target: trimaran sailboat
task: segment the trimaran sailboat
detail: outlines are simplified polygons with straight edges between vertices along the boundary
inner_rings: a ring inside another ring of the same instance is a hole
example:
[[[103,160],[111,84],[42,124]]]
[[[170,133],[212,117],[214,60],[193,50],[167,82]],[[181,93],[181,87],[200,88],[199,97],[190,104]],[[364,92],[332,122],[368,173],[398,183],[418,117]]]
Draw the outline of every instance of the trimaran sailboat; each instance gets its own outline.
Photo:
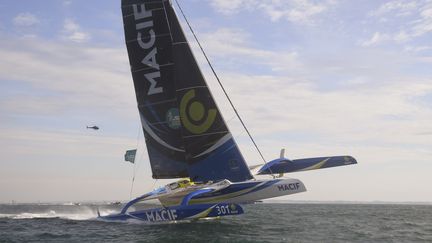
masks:
[[[133,219],[151,222],[160,221],[173,221],[243,214],[242,203],[292,194],[307,191],[301,180],[281,177],[285,173],[332,167],[357,163],[352,156],[337,156],[291,160],[284,158],[283,151],[279,158],[264,164],[249,168],[231,134],[214,100],[196,61],[170,1],[166,0],[121,0],[126,42],[139,111],[154,179],[189,178],[172,183],[141,196],[127,203],[119,213],[100,217],[105,220],[126,220]],[[131,207],[140,202],[157,198],[163,207],[130,212]],[[271,179],[258,180],[253,176],[279,174]]]

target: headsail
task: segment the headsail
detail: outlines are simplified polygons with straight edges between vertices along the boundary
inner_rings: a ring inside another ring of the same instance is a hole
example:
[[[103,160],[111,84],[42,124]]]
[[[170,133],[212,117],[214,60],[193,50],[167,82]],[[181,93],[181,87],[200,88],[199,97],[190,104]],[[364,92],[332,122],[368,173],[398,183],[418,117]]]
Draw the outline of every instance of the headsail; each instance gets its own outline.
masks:
[[[233,181],[244,181],[252,178],[249,170],[215,103],[183,32],[173,8],[168,0],[122,0],[122,6],[125,29],[126,41],[133,75],[139,110],[146,140],[154,178],[171,178],[183,176],[188,176],[194,181],[204,181],[226,179]]]

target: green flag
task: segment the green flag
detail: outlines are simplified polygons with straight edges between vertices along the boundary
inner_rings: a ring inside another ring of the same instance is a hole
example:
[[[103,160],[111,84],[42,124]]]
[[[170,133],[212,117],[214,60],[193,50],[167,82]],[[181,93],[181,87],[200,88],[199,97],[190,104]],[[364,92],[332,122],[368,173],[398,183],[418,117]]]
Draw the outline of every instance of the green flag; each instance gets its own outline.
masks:
[[[125,161],[130,161],[128,162],[134,163],[135,159],[135,157],[137,149],[133,149],[135,150],[127,150],[124,156]]]

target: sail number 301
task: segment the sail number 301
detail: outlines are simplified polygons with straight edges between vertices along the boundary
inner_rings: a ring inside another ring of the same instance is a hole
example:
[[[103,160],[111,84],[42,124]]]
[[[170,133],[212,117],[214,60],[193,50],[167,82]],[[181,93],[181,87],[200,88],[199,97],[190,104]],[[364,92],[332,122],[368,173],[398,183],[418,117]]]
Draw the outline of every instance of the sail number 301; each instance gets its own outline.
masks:
[[[217,206],[215,207],[217,211],[217,215],[224,215],[228,214],[235,213],[230,207],[229,205],[220,205],[222,206]]]

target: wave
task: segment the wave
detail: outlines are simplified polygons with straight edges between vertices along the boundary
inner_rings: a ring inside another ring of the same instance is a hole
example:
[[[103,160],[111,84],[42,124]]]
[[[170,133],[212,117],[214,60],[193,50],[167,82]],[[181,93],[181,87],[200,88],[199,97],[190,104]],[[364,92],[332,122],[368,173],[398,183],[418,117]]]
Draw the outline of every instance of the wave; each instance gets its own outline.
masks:
[[[97,218],[97,209],[91,208],[82,207],[77,210],[71,211],[73,212],[69,212],[62,210],[58,211],[54,210],[49,210],[41,212],[31,212],[31,211],[15,213],[0,213],[0,218],[15,219],[51,219],[56,218],[74,220],[91,220]],[[115,213],[118,210],[104,209],[99,211],[102,215]]]

